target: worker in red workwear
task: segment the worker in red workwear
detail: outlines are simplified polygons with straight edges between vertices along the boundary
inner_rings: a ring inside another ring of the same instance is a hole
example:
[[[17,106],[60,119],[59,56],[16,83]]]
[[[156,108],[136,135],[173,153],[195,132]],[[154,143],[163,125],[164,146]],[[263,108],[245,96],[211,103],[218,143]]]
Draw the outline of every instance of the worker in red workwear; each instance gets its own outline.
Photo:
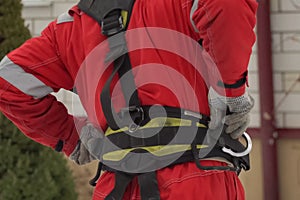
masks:
[[[255,16],[257,5],[256,0],[136,0],[124,5],[118,1],[92,0],[81,0],[79,4],[60,16],[46,27],[40,36],[29,40],[3,58],[0,64],[0,110],[27,136],[37,142],[62,152],[79,164],[84,164],[96,159],[100,160],[105,171],[98,181],[93,196],[93,200],[108,199],[228,199],[244,199],[244,190],[237,176],[244,160],[220,151],[221,142],[215,142],[210,153],[200,155],[201,150],[211,145],[203,138],[221,127],[221,136],[225,138],[225,146],[229,140],[235,144],[245,131],[249,123],[249,113],[253,105],[253,100],[246,90],[247,78],[247,67],[255,39],[254,28],[256,21]],[[68,114],[65,106],[50,93],[63,89],[69,90],[76,89],[88,116],[85,120]],[[179,131],[188,137],[192,131],[196,133],[188,145],[186,139],[172,140]],[[157,136],[146,136],[158,128]],[[121,50],[122,57],[118,57],[114,52]],[[128,91],[132,93],[132,99],[127,97]],[[136,134],[145,134],[142,139]],[[111,12],[107,8],[118,8]],[[198,68],[198,63],[206,63]],[[107,137],[114,145],[110,146]],[[129,85],[136,87],[128,90]],[[123,10],[127,11],[125,18]]]

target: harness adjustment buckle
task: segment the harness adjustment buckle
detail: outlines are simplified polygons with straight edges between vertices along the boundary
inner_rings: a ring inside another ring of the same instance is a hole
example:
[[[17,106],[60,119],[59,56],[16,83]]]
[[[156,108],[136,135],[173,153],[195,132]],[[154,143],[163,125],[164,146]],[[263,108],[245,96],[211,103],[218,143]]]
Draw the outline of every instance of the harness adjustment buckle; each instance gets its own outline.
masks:
[[[122,15],[118,14],[120,13],[118,12],[109,15],[102,20],[101,23],[102,34],[106,35],[107,36],[111,36],[120,32],[124,29],[123,19]]]

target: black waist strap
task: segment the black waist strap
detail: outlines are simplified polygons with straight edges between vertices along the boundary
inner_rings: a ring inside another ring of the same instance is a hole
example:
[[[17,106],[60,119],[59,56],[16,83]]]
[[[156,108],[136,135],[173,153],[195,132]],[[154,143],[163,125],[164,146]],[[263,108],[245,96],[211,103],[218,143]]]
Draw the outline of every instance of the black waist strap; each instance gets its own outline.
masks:
[[[241,157],[234,157],[222,151],[223,146],[228,147],[238,152],[242,151],[246,148],[237,140],[234,140],[227,134],[223,132],[217,140],[215,145],[213,149],[206,153],[204,157],[199,157],[199,149],[197,149],[197,144],[203,144],[203,140],[206,134],[206,129],[202,128],[198,130],[198,131],[194,141],[190,144],[192,149],[184,152],[178,159],[171,163],[168,167],[172,165],[193,161],[196,163],[197,167],[203,170],[225,170],[234,171],[238,174],[242,168],[248,171],[249,167],[249,155]],[[110,171],[115,173],[115,186],[111,193],[107,196],[106,200],[115,199],[122,199],[124,193],[128,185],[135,176],[138,177],[141,194],[143,200],[147,200],[151,199],[155,200],[159,200],[159,192],[155,176],[155,172],[146,173],[140,174],[135,174],[125,173],[111,168],[107,166],[104,166],[104,170]],[[199,161],[199,159],[206,158],[212,158],[214,157],[221,157],[226,159],[234,165],[232,166],[202,166]],[[168,140],[164,138],[164,134],[159,134],[158,138],[158,143],[155,145],[161,144],[165,144]],[[116,137],[111,137],[112,140],[117,143],[119,142],[120,138]],[[142,145],[153,145],[152,140],[150,140]],[[127,147],[126,145],[119,143],[120,146]],[[170,136],[165,131],[165,136],[168,137]],[[93,180],[95,181],[98,179],[99,176]],[[113,163],[119,165],[121,163]],[[143,154],[143,151],[138,152]],[[169,128],[164,130],[170,130]]]

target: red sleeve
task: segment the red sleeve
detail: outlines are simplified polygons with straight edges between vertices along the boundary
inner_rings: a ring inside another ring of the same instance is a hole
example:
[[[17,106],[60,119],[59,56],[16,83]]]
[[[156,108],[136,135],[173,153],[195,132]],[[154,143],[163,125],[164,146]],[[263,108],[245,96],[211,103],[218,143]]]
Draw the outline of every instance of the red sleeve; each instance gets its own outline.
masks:
[[[78,141],[78,134],[75,127],[74,118],[69,115],[64,105],[56,100],[56,98],[49,93],[57,91],[61,88],[71,89],[73,85],[73,81],[61,60],[57,50],[55,34],[56,23],[52,22],[42,33],[40,37],[33,38],[25,42],[22,46],[8,54],[0,63],[0,111],[4,113],[25,135],[37,142],[53,148],[57,147],[58,143],[63,144],[62,151],[67,155],[71,154]]]
[[[212,87],[221,94],[224,95],[233,97],[242,95],[245,91],[245,82],[237,87],[230,88],[230,84],[233,85],[242,79],[246,80],[247,76],[247,69],[250,56],[252,51],[252,47],[255,41],[254,27],[256,22],[256,16],[257,2],[254,0],[233,0],[229,1],[225,0],[207,0],[199,1],[195,0],[191,13],[191,17],[194,28],[198,33],[199,38],[203,41],[202,46],[208,53],[216,65],[222,79],[214,77],[210,77],[211,81],[210,83]],[[220,86],[219,82],[229,85],[225,90]],[[215,73],[210,73],[211,76]],[[209,72],[214,71],[210,69]]]

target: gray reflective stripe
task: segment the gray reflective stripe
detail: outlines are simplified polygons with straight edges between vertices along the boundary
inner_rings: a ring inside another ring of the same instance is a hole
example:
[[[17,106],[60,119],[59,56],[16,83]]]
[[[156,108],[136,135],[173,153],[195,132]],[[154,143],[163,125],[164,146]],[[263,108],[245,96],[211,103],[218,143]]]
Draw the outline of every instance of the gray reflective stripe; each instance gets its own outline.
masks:
[[[52,88],[46,85],[41,81],[31,74],[24,71],[20,66],[15,64],[14,64],[6,55],[0,63],[0,77],[4,79],[15,87],[22,91],[22,92],[35,98],[41,98],[47,95],[52,92],[54,92]]]
[[[190,12],[190,21],[195,31],[195,32],[199,33],[199,31],[196,26],[192,18],[192,17],[194,13],[198,8],[198,4],[199,0],[194,0],[194,2]]]
[[[64,13],[59,16],[58,16],[57,20],[57,24],[59,24],[67,22],[73,22],[74,20],[72,16],[67,12]]]

